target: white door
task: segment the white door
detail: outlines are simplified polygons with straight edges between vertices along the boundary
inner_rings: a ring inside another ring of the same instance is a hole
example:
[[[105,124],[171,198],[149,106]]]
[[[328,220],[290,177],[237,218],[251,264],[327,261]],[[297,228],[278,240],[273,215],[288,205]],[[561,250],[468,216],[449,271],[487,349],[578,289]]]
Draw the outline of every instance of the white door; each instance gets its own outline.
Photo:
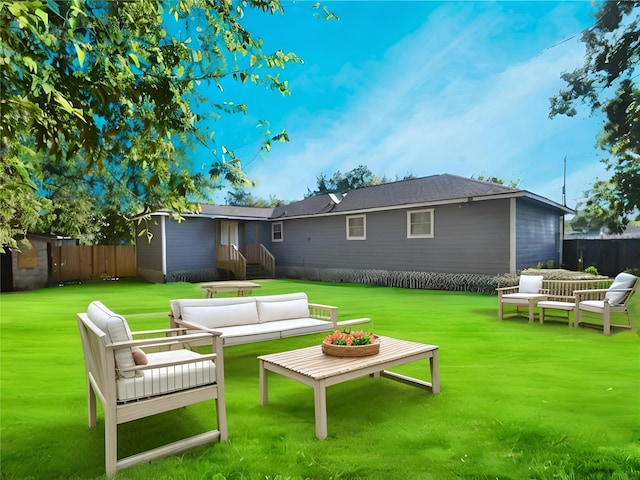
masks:
[[[221,229],[221,245],[234,245],[238,246],[238,226],[237,222],[227,221],[221,221],[220,225]]]

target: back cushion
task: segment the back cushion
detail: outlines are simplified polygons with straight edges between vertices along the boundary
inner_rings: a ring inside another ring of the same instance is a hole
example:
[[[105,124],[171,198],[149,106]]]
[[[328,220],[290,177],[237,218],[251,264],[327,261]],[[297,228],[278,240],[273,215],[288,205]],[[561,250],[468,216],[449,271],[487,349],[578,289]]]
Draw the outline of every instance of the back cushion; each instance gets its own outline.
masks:
[[[255,297],[223,297],[221,298],[211,298],[189,299],[175,299],[170,301],[171,312],[174,318],[178,319],[182,318],[184,307],[195,307],[218,306],[242,304],[250,303],[255,305]]]
[[[308,304],[308,300],[306,294],[302,293],[256,297],[260,322],[266,322],[291,319],[296,318],[308,318],[310,314]]]
[[[633,275],[624,272],[617,275],[609,289],[631,289],[638,278]],[[617,305],[623,301],[628,292],[606,292],[605,299],[612,305]]]
[[[525,293],[536,294],[540,293],[540,289],[542,288],[543,276],[533,275],[521,275],[519,283],[519,293]]]
[[[131,341],[132,337],[130,329],[124,317],[116,314],[110,310],[99,301],[94,301],[89,306],[87,310],[87,315],[92,322],[106,334],[111,343],[127,341]],[[135,364],[131,348],[123,348],[114,351],[116,365],[118,369],[135,367]],[[119,375],[126,378],[131,378],[135,376],[135,371],[123,372],[119,370]]]
[[[182,312],[182,318],[184,321],[197,323],[209,328],[215,329],[221,327],[254,324],[258,324],[258,314],[255,301],[248,303],[241,303],[229,305],[188,306],[183,307]]]

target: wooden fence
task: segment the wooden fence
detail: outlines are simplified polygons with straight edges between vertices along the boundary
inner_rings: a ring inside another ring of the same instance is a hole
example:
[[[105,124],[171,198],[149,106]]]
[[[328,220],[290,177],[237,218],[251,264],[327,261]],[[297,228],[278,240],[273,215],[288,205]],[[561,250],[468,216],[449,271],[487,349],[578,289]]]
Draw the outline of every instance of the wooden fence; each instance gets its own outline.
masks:
[[[580,271],[590,266],[595,266],[600,274],[613,277],[629,268],[640,269],[640,239],[573,239],[563,241],[563,258],[564,268],[575,271]]]
[[[51,255],[50,282],[58,283],[93,280],[108,278],[137,277],[136,255],[135,246],[124,245],[116,246],[51,246]]]

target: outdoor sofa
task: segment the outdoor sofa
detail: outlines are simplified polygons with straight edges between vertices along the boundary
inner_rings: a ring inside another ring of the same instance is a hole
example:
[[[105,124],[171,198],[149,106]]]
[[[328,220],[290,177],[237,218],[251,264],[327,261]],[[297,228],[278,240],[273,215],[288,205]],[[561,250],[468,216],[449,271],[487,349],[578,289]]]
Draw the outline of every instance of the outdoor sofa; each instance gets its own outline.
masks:
[[[256,342],[322,332],[329,332],[354,325],[371,322],[371,318],[360,318],[337,322],[338,307],[311,303],[304,292],[288,294],[242,297],[191,299],[176,299],[170,301],[170,328],[185,328],[187,333],[208,332],[219,334],[225,346]]]

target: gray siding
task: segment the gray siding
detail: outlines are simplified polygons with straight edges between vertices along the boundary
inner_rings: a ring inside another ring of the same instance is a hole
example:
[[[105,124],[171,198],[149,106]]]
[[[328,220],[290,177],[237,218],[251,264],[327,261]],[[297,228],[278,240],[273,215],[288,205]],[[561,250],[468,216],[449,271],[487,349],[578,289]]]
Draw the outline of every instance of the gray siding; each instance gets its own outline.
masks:
[[[275,257],[278,266],[289,267],[367,269],[496,274],[508,271],[509,263],[509,200],[489,202],[445,205],[434,207],[434,238],[406,238],[406,209],[372,212],[366,213],[366,240],[346,240],[346,215],[283,220],[283,242],[270,243],[270,248]]]
[[[215,269],[215,245],[216,239],[215,222],[208,218],[196,218],[190,217],[181,223],[167,218],[165,227],[166,235],[167,265],[167,273],[183,270],[206,269]]]
[[[534,267],[540,262],[545,263],[552,259],[556,268],[560,263],[560,247],[559,216],[557,212],[550,209],[543,208],[525,199],[518,199],[516,205],[516,269],[519,270]]]
[[[162,267],[162,232],[160,222],[162,221],[160,217],[152,217],[146,226],[153,236],[150,242],[146,235],[136,237],[136,249],[137,267],[140,269],[156,270],[161,271]],[[139,233],[145,224],[143,223],[136,227],[136,232]]]

